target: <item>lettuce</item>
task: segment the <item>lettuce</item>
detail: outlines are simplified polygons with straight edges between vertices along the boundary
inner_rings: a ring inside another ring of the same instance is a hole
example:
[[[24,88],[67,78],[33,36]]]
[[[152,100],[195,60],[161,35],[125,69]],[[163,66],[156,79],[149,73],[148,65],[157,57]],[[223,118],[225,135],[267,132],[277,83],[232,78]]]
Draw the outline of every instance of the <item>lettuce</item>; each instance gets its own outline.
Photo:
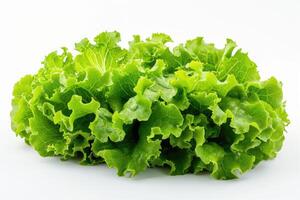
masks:
[[[23,77],[14,86],[11,115],[13,131],[38,152],[42,156],[59,156],[62,160],[77,159],[81,164],[92,165],[102,163],[116,169],[119,175],[135,175],[149,167],[168,167],[171,175],[208,172],[216,179],[232,179],[253,168],[261,161],[274,158],[283,145],[285,128],[289,122],[284,104],[281,83],[273,77],[261,82],[256,64],[241,49],[236,50],[236,45],[230,38],[223,49],[216,49],[213,44],[206,44],[201,36],[177,46],[172,50],[165,44],[172,41],[168,35],[160,33],[144,40],[137,36],[129,43],[129,48],[125,49],[119,46],[120,36],[119,32],[102,32],[91,42],[86,38],[75,44],[76,55],[71,54],[65,47],[61,53],[53,52],[46,56],[43,62],[43,66],[36,74]]]

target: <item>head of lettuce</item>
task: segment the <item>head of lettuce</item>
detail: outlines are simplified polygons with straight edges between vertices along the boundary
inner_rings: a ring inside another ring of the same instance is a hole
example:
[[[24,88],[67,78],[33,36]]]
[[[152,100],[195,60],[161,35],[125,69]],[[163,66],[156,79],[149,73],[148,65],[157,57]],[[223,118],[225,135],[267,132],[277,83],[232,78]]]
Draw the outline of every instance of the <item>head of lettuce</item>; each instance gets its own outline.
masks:
[[[167,34],[154,34],[145,40],[136,35],[129,45],[128,50],[119,46],[120,36],[119,32],[103,32],[94,38],[94,42],[84,39],[75,45],[76,55],[63,48],[61,53],[53,52],[46,56],[42,67],[36,74],[23,77],[14,86],[11,117],[13,130],[38,152],[42,156],[60,156],[63,160],[76,159],[82,164],[92,165],[104,163],[117,170],[118,175],[135,175],[149,167],[168,167],[171,175],[208,172],[216,179],[232,179],[253,168],[261,161],[274,158],[282,146],[286,126],[289,122],[282,97],[282,84],[273,77],[261,82],[256,64],[248,56],[239,49],[235,51],[236,45],[232,40],[228,39],[223,49],[215,48],[213,44],[206,44],[201,37],[190,40],[171,49],[165,44],[172,41]]]

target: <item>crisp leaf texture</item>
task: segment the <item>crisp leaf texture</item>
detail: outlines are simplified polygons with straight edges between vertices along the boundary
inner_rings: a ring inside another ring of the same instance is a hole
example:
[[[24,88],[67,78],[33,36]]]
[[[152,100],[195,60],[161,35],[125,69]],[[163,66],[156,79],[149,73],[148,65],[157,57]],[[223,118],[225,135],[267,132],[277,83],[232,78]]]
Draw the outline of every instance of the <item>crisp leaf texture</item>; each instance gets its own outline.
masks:
[[[105,163],[110,167],[115,168],[120,176],[128,174],[133,176],[143,171],[148,167],[168,167],[171,175],[208,172],[216,179],[233,179],[253,168],[261,161],[274,158],[282,147],[285,129],[289,122],[284,103],[281,83],[274,77],[261,82],[256,64],[240,49],[234,51],[237,45],[228,38],[224,48],[218,49],[212,44],[206,43],[201,36],[169,49],[167,44],[172,41],[171,37],[162,33],[156,33],[144,40],[136,34],[126,50],[117,44],[121,39],[119,32],[103,32],[94,38],[94,43],[86,38],[75,44],[75,48],[78,52],[74,55],[65,48],[61,48],[63,53],[53,52],[46,56],[43,62],[43,66],[36,74],[23,77],[15,84],[12,103],[11,120],[12,129],[42,156],[60,156],[63,160],[77,159],[83,164],[91,165]]]

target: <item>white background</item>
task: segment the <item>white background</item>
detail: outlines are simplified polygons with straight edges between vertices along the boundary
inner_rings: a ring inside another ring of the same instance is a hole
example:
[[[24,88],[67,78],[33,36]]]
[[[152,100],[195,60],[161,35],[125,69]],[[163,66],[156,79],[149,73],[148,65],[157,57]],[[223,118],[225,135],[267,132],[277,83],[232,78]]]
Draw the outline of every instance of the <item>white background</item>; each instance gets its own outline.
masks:
[[[121,1],[68,1],[56,0],[46,1],[36,0],[4,1],[0,0],[0,93],[1,128],[0,139],[0,199],[29,199],[33,200],[78,199],[193,199],[279,199],[300,199],[300,132],[300,105],[299,101],[300,87],[300,1],[295,0],[271,1],[193,1],[189,0],[179,1],[145,1],[139,0]],[[249,52],[250,57],[257,63],[260,73],[264,79],[273,75],[283,82],[284,94],[291,123],[287,130],[284,147],[275,160],[263,163],[240,179],[228,181],[217,181],[206,175],[167,176],[165,171],[151,169],[131,179],[117,176],[114,170],[103,165],[90,167],[79,165],[73,162],[62,162],[55,158],[42,158],[11,131],[9,114],[12,88],[14,83],[23,75],[36,72],[41,65],[40,63],[46,54],[63,46],[73,48],[73,44],[84,37],[93,37],[104,30],[118,30],[122,36],[122,45],[126,45],[132,34],[140,34],[145,37],[154,32],[164,32],[170,34],[176,43],[198,36],[204,36],[208,42],[215,42],[219,48],[223,45],[227,37],[234,39],[243,50]]]

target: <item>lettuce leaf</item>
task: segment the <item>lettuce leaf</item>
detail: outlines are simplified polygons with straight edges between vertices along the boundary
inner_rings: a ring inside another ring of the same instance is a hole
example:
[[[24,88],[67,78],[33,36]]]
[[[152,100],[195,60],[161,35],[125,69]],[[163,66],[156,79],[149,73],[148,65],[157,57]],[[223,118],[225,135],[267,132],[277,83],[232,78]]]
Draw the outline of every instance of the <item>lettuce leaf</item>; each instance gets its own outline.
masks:
[[[120,176],[128,174],[133,176],[143,171],[148,167],[168,167],[171,175],[208,172],[216,179],[230,179],[235,178],[255,167],[260,161],[275,158],[283,144],[285,128],[289,122],[283,99],[282,84],[274,76],[267,80],[261,80],[255,63],[240,49],[235,51],[237,44],[228,38],[224,48],[218,49],[212,44],[206,43],[201,36],[171,48],[167,44],[172,41],[171,36],[161,33],[156,33],[143,41],[139,35],[134,36],[127,50],[118,45],[121,39],[119,32],[103,32],[96,36],[93,42],[86,38],[75,44],[76,54],[72,54],[67,48],[62,48],[62,53],[52,52],[42,62],[42,67],[36,74],[24,76],[15,85],[13,92],[11,119],[11,129],[42,156],[59,156],[62,160],[76,159],[82,164],[91,165],[105,163],[110,167],[115,168]]]

